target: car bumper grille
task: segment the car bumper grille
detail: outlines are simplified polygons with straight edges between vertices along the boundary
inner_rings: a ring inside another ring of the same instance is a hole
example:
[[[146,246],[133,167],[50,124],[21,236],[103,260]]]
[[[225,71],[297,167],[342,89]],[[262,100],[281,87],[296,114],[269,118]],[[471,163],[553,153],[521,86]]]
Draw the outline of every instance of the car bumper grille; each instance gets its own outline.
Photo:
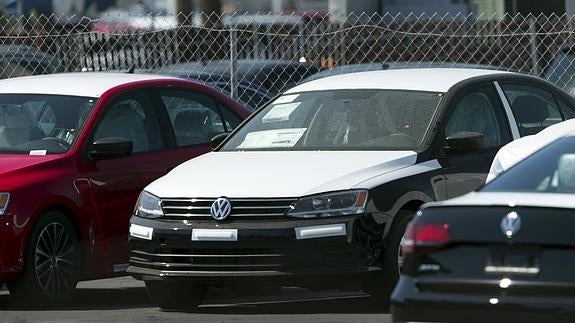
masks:
[[[282,217],[296,200],[292,198],[279,199],[275,198],[271,199],[230,199],[232,210],[230,216],[231,218],[238,217],[261,218],[278,217]],[[188,199],[168,198],[161,201],[165,219],[207,218],[211,218],[210,211],[211,204],[217,199],[213,198],[196,198]]]

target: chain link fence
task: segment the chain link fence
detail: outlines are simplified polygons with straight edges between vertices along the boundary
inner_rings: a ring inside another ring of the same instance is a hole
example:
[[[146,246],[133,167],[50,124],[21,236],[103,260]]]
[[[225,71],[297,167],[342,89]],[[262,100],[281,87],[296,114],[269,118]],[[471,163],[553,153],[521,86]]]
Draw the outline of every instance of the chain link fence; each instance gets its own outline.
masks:
[[[72,17],[65,19],[54,16],[0,17],[0,77],[4,78],[30,74],[85,71],[123,71],[152,72],[196,79],[211,84],[253,108],[299,82],[338,73],[381,69],[427,67],[467,67],[501,69],[540,76],[569,91],[575,89],[575,48],[573,44],[574,18],[565,16],[522,16],[430,15],[402,15],[354,14],[344,17],[334,17],[327,14],[255,15],[225,15],[182,14],[175,16],[108,16],[98,19]]]

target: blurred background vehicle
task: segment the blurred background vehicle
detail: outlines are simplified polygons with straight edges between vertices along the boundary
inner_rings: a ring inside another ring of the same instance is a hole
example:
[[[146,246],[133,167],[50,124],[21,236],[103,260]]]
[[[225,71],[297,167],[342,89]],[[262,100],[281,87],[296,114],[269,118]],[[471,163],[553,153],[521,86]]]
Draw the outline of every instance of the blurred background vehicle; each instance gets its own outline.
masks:
[[[309,64],[284,60],[240,59],[236,61],[235,72],[237,85],[237,98],[253,110],[266,103],[272,98],[299,83],[308,76],[318,72],[320,68]],[[161,67],[156,72],[162,74],[202,81],[219,89],[228,94],[231,92],[231,60],[218,60],[217,61],[180,63]]]
[[[15,44],[9,45],[0,45],[0,79],[12,77],[33,75],[57,73],[62,71],[62,67],[56,57],[50,54],[44,52],[37,48],[31,46]]]
[[[528,156],[568,133],[575,132],[575,119],[570,119],[550,126],[544,129],[537,134],[523,137],[513,141],[502,147],[497,153],[494,159],[487,177],[486,182],[490,181]]]
[[[403,274],[392,295],[391,302],[393,321],[458,322],[489,322],[493,321],[534,322],[571,322],[575,314],[575,296],[572,292],[575,286],[573,249],[575,218],[575,136],[572,132],[533,154],[490,182],[480,190],[452,200],[424,205],[409,225],[402,243],[402,250],[405,257]]]

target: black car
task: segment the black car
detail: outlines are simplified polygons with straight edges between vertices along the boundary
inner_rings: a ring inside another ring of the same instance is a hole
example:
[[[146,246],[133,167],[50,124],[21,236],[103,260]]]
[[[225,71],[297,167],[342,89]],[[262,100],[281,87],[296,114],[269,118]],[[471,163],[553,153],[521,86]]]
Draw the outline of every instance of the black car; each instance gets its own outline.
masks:
[[[0,45],[0,79],[22,76],[48,74],[54,73],[62,71],[62,67],[59,63],[59,60],[51,54],[46,53],[35,47],[24,45],[8,45]]]
[[[265,103],[278,94],[296,85],[303,79],[319,71],[319,68],[313,65],[291,61],[281,60],[270,60],[240,59],[236,61],[237,99],[254,110]],[[200,80],[229,94],[231,90],[231,62],[227,60],[215,60],[217,61],[180,63],[162,67],[158,72],[164,74],[189,79]]]
[[[548,125],[562,120],[575,106],[569,96],[542,80],[514,73],[467,69],[412,69],[368,72],[334,76],[297,85],[257,111],[213,152],[182,164],[144,189],[131,220],[129,274],[145,281],[152,300],[164,308],[193,307],[201,303],[208,286],[245,285],[246,289],[254,286],[291,285],[320,289],[339,288],[360,288],[382,299],[387,299],[397,280],[402,261],[399,245],[408,222],[423,203],[454,197],[476,189],[484,182],[492,160],[499,147],[520,136],[536,132]]]
[[[405,258],[402,276],[391,297],[393,321],[460,322],[571,322],[575,319],[575,180],[575,136],[571,135],[558,140],[532,155],[495,179],[478,191],[452,200],[425,205],[409,225],[401,245]]]

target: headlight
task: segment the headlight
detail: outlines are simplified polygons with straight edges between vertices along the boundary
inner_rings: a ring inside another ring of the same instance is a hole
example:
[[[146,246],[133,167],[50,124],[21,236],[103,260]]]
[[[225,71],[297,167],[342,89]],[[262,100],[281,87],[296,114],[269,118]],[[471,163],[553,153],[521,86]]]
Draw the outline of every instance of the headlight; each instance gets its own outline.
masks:
[[[8,207],[9,202],[10,198],[10,193],[6,192],[0,192],[0,215],[4,215]]]
[[[143,190],[138,199],[135,210],[134,214],[137,216],[147,218],[158,218],[163,216],[164,214],[161,207],[161,202],[159,198]]]
[[[323,217],[349,215],[362,213],[365,211],[365,207],[367,200],[367,190],[352,190],[318,195],[302,198],[292,205],[287,213],[288,216],[299,217],[304,218]]]

